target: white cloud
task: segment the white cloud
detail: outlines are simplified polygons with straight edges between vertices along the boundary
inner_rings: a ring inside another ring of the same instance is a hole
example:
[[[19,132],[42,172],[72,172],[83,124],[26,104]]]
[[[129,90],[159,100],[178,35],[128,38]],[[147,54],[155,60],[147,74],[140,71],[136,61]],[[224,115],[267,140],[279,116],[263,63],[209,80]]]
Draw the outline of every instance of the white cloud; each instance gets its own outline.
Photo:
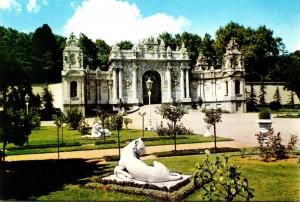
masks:
[[[40,7],[41,6],[37,5],[37,1],[35,0],[29,0],[29,1],[26,5],[27,11],[30,12],[35,12],[35,13],[39,12],[40,8]]]
[[[177,18],[163,13],[159,13],[146,17],[141,15],[139,8],[134,4],[130,4],[126,1],[114,0],[86,0],[79,6],[75,6],[71,1],[71,6],[74,6],[75,11],[74,15],[70,18],[64,26],[64,33],[67,35],[73,32],[77,35],[83,33],[94,40],[97,39],[104,39],[107,43],[112,44],[124,40],[129,40],[135,43],[140,39],[150,36],[156,36],[162,32],[177,33],[182,31],[190,25],[190,21],[181,16]]]
[[[22,10],[21,5],[15,0],[0,0],[0,9],[7,9],[9,10],[14,9],[19,12],[20,11]]]
[[[42,3],[44,5],[48,5],[48,0],[43,0]]]

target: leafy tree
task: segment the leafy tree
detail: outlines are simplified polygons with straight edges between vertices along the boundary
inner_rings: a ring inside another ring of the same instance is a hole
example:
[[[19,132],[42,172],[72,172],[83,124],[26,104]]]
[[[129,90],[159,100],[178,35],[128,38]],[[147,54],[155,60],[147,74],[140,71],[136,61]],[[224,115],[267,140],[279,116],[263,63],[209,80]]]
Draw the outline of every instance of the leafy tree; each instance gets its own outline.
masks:
[[[97,39],[95,43],[97,50],[97,58],[99,61],[100,65],[100,69],[105,71],[108,70],[109,62],[109,56],[111,49],[111,48],[104,40],[98,39]]]
[[[127,130],[128,130],[128,125],[132,123],[132,119],[128,118],[124,118],[124,123]]]
[[[216,37],[214,45],[217,57],[218,63],[221,63],[224,52],[225,53],[227,45],[232,37],[236,38],[236,41],[239,45],[240,49],[244,56],[245,61],[246,77],[246,81],[260,81],[264,78],[271,79],[269,72],[276,70],[276,66],[278,61],[278,57],[279,53],[284,51],[284,46],[281,39],[277,37],[273,37],[273,32],[264,26],[260,26],[259,28],[255,29],[250,28],[246,28],[238,23],[230,22],[224,27],[220,27],[216,32]]]
[[[84,66],[88,66],[92,69],[96,69],[100,64],[99,60],[98,59],[97,48],[94,42],[90,39],[84,34],[81,33],[79,39],[79,45],[83,53],[83,64]],[[100,43],[99,41],[98,43]]]
[[[295,92],[291,91],[289,104],[292,105],[294,105],[295,104],[294,99],[294,93]]]
[[[216,52],[213,45],[214,45],[214,41],[209,34],[205,34],[205,35],[202,40],[201,45],[199,49],[208,60],[207,61],[209,66],[216,66],[217,64],[217,59]]]
[[[215,149],[217,148],[216,143],[216,124],[220,122],[221,122],[221,115],[220,111],[212,109],[211,110],[207,110],[205,113],[205,116],[204,121],[208,124],[210,124],[214,126],[214,141]]]
[[[113,127],[117,129],[118,133],[118,141],[119,157],[120,155],[120,150],[121,152],[120,143],[120,130],[122,129],[123,125],[123,116],[121,114],[117,114],[113,116],[112,115],[112,119],[111,121],[114,126]]]
[[[32,71],[35,82],[57,82],[61,81],[62,59],[62,47],[58,44],[57,37],[52,32],[51,28],[46,24],[45,24],[40,27],[36,29],[32,36],[32,53],[31,51],[32,57]],[[64,41],[59,41],[62,42]]]
[[[201,37],[196,34],[189,33],[187,32],[183,32],[180,36],[180,45],[182,45],[184,43],[189,55],[190,61],[191,59],[190,66],[193,67],[197,64],[196,63],[197,59],[199,55],[199,47],[201,47],[201,41],[202,43]]]
[[[70,108],[65,108],[64,113],[64,119],[63,119],[68,125],[69,123],[70,128],[74,129],[78,129],[80,122],[81,121],[83,117],[82,112],[78,107],[72,107]]]
[[[273,97],[274,98],[276,102],[280,103],[281,102],[281,98],[278,86],[277,87],[275,93]]]
[[[266,88],[265,83],[262,82],[260,88],[259,100],[259,104],[262,106],[265,106],[266,105],[266,101],[265,97],[266,93]]]
[[[176,150],[176,135],[177,131],[175,130],[176,126],[177,123],[181,120],[184,115],[188,113],[187,109],[181,104],[183,103],[177,102],[176,101],[171,104],[169,103],[160,105],[162,106],[158,108],[158,112],[163,118],[168,120],[171,121],[171,122],[173,126],[174,146],[175,152]]]
[[[241,173],[235,165],[229,164],[229,156],[221,157],[217,155],[215,159],[211,159],[209,150],[205,150],[206,156],[205,160],[201,163],[196,163],[193,176],[193,182],[195,189],[201,189],[203,192],[203,196],[202,200],[217,201],[232,201],[237,198],[239,200],[244,199],[249,200],[254,197],[253,191],[254,192],[253,188],[250,188],[249,183],[247,179],[243,177]]]
[[[300,51],[298,50],[293,53],[291,53],[287,55],[282,55],[278,66],[281,68],[277,71],[279,71],[280,79],[285,82],[285,87],[289,90],[291,90],[295,92],[298,97],[300,97],[300,84],[299,86],[300,80]]]
[[[97,117],[99,117],[99,119],[100,119],[103,130],[103,134],[104,140],[105,142],[105,134],[104,130],[106,121],[109,117],[111,115],[105,111],[101,109],[97,109]]]
[[[50,120],[51,119],[54,112],[53,101],[53,96],[51,92],[48,88],[48,85],[43,88],[42,98],[42,102],[44,107],[42,111],[42,119],[46,120]]]
[[[169,46],[172,50],[176,50],[176,49],[179,45],[179,39],[178,39],[180,35],[176,35],[176,38],[173,37],[173,35],[167,32],[165,32],[159,35],[159,39],[165,40],[164,41],[166,49]]]
[[[122,41],[116,44],[120,47],[121,50],[131,50],[133,46],[132,42],[127,40],[123,41]]]
[[[256,111],[257,109],[257,104],[256,93],[252,83],[250,85],[250,92],[248,96],[247,97],[247,110],[251,112],[252,111]]]

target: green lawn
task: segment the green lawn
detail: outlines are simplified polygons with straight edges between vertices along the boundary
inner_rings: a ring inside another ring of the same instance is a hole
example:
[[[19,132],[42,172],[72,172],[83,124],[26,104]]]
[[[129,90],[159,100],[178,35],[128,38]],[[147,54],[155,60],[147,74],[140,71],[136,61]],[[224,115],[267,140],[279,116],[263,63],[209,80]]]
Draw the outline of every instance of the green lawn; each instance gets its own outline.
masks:
[[[43,127],[39,130],[32,130],[32,133],[29,137],[29,147],[26,146],[22,147],[18,147],[10,143],[7,148],[7,155],[27,154],[38,153],[57,152],[57,127],[48,127]],[[117,148],[117,131],[112,131],[112,136],[106,138],[106,143],[103,143],[103,138],[96,140],[92,140],[82,139],[79,131],[75,130],[71,130],[67,128],[64,128],[63,135],[63,141],[66,145],[61,145],[60,151],[92,150],[94,149]],[[145,131],[145,138],[150,138],[153,140],[145,140],[146,146],[161,145],[168,145],[173,144],[172,138],[168,137],[159,137],[155,132],[149,131]],[[177,143],[180,144],[193,143],[210,142],[214,141],[212,137],[205,137],[202,135],[189,135],[185,136],[178,136]],[[121,147],[125,146],[128,142],[134,139],[142,136],[142,130],[131,129],[127,130],[120,130],[120,137]],[[219,137],[218,136],[217,141],[229,141],[232,139]],[[95,145],[95,143],[100,140],[102,143]],[[74,146],[74,144],[80,144],[80,146]],[[60,137],[60,142],[62,142],[62,137]],[[61,135],[61,129],[60,132]]]
[[[292,201],[293,200],[300,201],[300,164],[298,163],[298,159],[291,159],[278,162],[263,162],[246,158],[242,158],[238,156],[235,156],[230,159],[230,163],[238,165],[243,176],[248,179],[251,187],[254,188],[254,194],[255,196],[253,200],[257,200],[261,201],[270,200],[274,201],[279,200],[281,201],[286,200]],[[79,183],[72,182],[64,185],[62,189],[34,198],[40,200],[151,200],[151,198],[126,194],[100,189],[91,189],[80,186]],[[191,174],[194,166],[196,162],[202,162],[204,155],[195,155],[191,156],[167,157],[158,159],[173,171],[182,172],[182,173]],[[104,173],[102,168],[97,176],[105,176],[112,172],[116,162],[107,164],[107,168]],[[200,191],[197,191],[185,199],[188,200],[199,201],[201,198]],[[153,161],[148,159],[147,163],[151,163]],[[85,178],[84,180],[93,178],[93,175],[89,178]]]

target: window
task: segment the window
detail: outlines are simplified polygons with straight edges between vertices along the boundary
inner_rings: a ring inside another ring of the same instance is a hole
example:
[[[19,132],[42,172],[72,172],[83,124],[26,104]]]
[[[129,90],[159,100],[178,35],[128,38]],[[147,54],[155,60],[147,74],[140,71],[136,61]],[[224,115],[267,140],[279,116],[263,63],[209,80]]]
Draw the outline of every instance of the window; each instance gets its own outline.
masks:
[[[241,81],[237,80],[235,82],[235,94],[240,94],[240,82]]]
[[[72,81],[70,85],[70,93],[71,97],[77,97],[77,82],[76,81]]]
[[[226,81],[225,84],[226,85],[225,88],[226,88],[225,91],[226,89],[225,95],[228,95],[228,81]]]

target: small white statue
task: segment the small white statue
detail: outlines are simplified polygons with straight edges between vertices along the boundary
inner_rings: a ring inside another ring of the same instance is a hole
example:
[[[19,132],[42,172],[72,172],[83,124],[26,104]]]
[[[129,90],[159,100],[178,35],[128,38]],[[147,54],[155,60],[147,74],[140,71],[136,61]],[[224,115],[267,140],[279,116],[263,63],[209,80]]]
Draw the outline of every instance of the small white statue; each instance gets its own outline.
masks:
[[[135,179],[141,181],[155,183],[171,181],[174,181],[182,179],[181,175],[177,173],[171,173],[168,168],[161,163],[157,162],[158,161],[153,161],[153,166],[149,166],[138,158],[143,155],[145,151],[145,146],[141,138],[134,140],[122,149],[119,163],[114,170],[114,174],[118,177],[127,180]]]
[[[100,137],[104,136],[105,133],[105,136],[110,136],[111,134],[111,132],[107,129],[105,129],[97,122],[93,125],[91,135],[93,137]]]
[[[104,136],[104,133],[107,138],[107,136],[111,136],[111,132],[107,129],[103,128],[102,125],[101,125],[97,122],[95,122],[92,128],[91,135],[85,135],[81,137],[86,138],[99,138]]]

